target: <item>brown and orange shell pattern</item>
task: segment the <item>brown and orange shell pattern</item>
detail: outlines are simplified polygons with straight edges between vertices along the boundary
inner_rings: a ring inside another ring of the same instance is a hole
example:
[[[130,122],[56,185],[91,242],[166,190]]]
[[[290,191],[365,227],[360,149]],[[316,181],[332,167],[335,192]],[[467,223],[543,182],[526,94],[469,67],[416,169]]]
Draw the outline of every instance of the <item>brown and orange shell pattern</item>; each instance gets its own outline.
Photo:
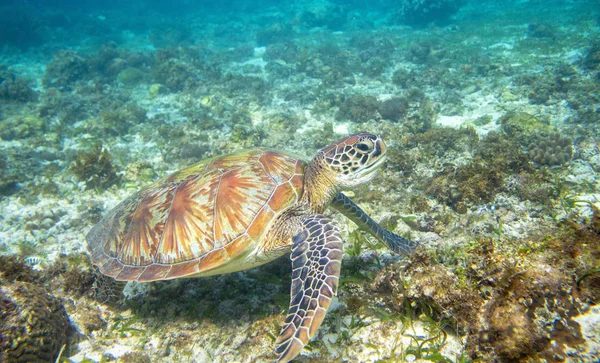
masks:
[[[261,149],[203,161],[176,173],[141,190],[121,203],[92,228],[87,237],[88,245],[94,264],[98,266],[101,272],[118,280],[152,281],[198,275],[224,265],[257,248],[270,224],[276,217],[299,201],[302,195],[304,162],[288,155]]]

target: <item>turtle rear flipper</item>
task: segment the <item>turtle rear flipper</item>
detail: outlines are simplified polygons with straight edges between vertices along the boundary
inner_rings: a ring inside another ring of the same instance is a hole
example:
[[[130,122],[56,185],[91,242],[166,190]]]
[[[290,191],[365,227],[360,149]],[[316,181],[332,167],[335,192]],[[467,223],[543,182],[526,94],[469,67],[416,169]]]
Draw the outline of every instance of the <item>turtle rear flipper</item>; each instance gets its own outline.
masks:
[[[337,292],[342,256],[342,240],[339,229],[335,223],[328,217],[323,215],[311,215],[303,218],[301,231],[292,237],[293,244],[291,256],[292,268],[291,300],[286,319],[276,343],[277,362],[288,362],[298,355],[309,340],[317,331],[321,325],[332,300]]]
[[[409,255],[413,253],[417,247],[418,243],[408,240],[382,227],[370,217],[357,205],[350,199],[342,193],[337,193],[331,204],[334,208],[343,214],[358,225],[362,229],[374,236],[377,239],[383,243],[394,252],[405,255]]]

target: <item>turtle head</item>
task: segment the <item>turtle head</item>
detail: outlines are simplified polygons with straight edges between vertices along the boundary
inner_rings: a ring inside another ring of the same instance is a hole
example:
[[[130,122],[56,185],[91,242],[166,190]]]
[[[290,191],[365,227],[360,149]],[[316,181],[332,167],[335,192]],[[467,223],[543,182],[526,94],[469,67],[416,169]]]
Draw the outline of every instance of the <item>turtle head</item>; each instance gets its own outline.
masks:
[[[385,160],[387,151],[386,146],[382,138],[376,135],[363,132],[346,137],[326,147],[319,152],[321,161],[332,174],[337,185],[341,187],[352,187],[369,181],[375,176],[377,171]]]

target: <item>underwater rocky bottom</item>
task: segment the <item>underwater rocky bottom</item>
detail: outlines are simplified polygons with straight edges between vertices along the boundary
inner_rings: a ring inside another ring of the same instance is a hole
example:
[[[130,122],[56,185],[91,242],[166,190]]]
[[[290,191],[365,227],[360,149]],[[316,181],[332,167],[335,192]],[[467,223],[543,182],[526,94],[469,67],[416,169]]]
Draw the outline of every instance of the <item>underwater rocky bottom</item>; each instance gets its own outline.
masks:
[[[394,362],[415,359],[426,361],[583,361],[597,357],[600,332],[598,303],[600,298],[600,210],[592,205],[593,215],[582,222],[568,219],[549,230],[524,239],[482,238],[462,247],[422,247],[410,259],[384,264],[375,254],[366,259],[354,253],[369,244],[360,233],[351,233],[343,265],[339,302],[329,314],[320,332],[303,354],[315,362],[360,361]],[[188,361],[244,362],[273,360],[272,346],[287,307],[290,269],[287,257],[247,272],[213,277],[125,286],[98,275],[85,254],[62,257],[42,271],[34,270],[16,257],[0,256],[0,345],[2,362],[62,361],[67,362],[117,361],[122,362]],[[459,342],[458,346],[450,347],[450,340]]]
[[[46,19],[56,31],[48,33],[43,47],[3,52],[0,67],[0,264],[0,362],[111,362],[264,362],[274,360],[273,346],[289,301],[291,268],[287,257],[245,273],[121,286],[98,275],[83,252],[84,235],[107,209],[131,191],[198,160],[257,146],[298,152],[307,156],[341,135],[366,130],[380,134],[390,145],[387,165],[374,184],[355,191],[354,199],[385,227],[424,245],[411,259],[401,260],[375,245],[350,223],[341,225],[346,243],[339,295],[318,334],[297,359],[302,362],[400,362],[405,361],[600,362],[600,257],[598,203],[600,159],[600,22],[595,1],[470,2],[446,25],[410,28],[402,25],[411,13],[351,12],[336,2],[277,3],[281,11],[263,10],[240,17],[207,17],[205,12],[171,20],[161,12],[139,29],[129,29],[132,17],[72,17],[71,29],[84,29],[73,42],[63,43],[74,36],[53,15]],[[0,34],[0,38],[27,33],[26,16],[7,20],[14,32]],[[37,20],[41,13],[36,7],[30,16]],[[48,32],[42,25],[30,31]]]

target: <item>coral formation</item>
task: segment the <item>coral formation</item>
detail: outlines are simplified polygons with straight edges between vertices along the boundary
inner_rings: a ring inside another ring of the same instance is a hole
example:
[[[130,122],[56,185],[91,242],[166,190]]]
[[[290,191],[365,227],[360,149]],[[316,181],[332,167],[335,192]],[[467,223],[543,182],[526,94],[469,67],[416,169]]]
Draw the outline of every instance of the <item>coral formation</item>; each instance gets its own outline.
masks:
[[[430,43],[417,43],[410,47],[408,55],[408,58],[415,63],[420,64],[436,64],[444,55],[445,49],[439,46],[434,45]]]
[[[146,111],[142,108],[135,104],[131,103],[125,106],[100,112],[100,120],[96,120],[99,122],[92,122],[87,126],[92,130],[98,132],[99,134],[115,136],[126,134],[130,127],[141,124],[147,120]]]
[[[48,290],[41,286],[27,282],[13,281],[7,281],[1,274],[3,283],[0,289],[0,314],[2,318],[0,322],[0,360],[5,362],[44,361],[54,361],[60,350],[67,341],[67,335],[69,324],[67,315],[59,299],[51,295]]]
[[[546,137],[538,136],[537,142],[529,145],[529,150],[528,152],[531,159],[538,164],[551,166],[556,165],[561,165],[570,160],[573,154],[572,141],[570,137],[561,137],[561,134],[556,133],[555,134],[551,134]]]
[[[90,78],[88,65],[85,58],[73,51],[67,50],[63,50],[55,54],[52,61],[47,65],[43,81],[44,87],[55,87],[59,88],[72,87],[78,82],[82,82]]]
[[[406,114],[402,118],[402,125],[412,132],[417,133],[425,132],[433,127],[438,115],[438,111],[430,98],[421,92],[415,89],[410,89],[405,97],[408,102],[408,106]]]
[[[38,271],[33,270],[21,262],[17,257],[13,256],[0,255],[0,278],[2,282],[7,284],[18,281],[19,282],[35,283],[40,281],[42,274]]]
[[[298,54],[298,46],[291,42],[287,41],[285,42],[280,42],[268,45],[263,56],[266,61],[275,61],[280,60],[286,63],[293,63],[296,61]]]
[[[142,82],[145,77],[145,73],[139,69],[134,67],[127,67],[119,72],[117,76],[117,81],[127,86],[133,86],[138,84]]]
[[[407,100],[399,97],[393,97],[381,103],[378,109],[379,113],[382,118],[392,121],[399,121],[401,117],[405,115],[409,106]]]
[[[414,79],[415,77],[414,73],[401,68],[395,71],[392,76],[392,83],[402,88],[407,88],[412,84],[414,83]]]
[[[545,24],[534,23],[530,23],[527,28],[527,35],[531,37],[538,38],[547,38],[554,39],[556,36],[556,31],[552,26]]]
[[[149,98],[155,98],[159,96],[160,95],[164,95],[168,93],[168,89],[163,85],[159,83],[154,83],[152,84],[151,84],[148,90],[148,94]]]
[[[502,242],[486,239],[477,241],[469,251],[452,249],[446,251],[440,250],[433,255],[423,252],[416,253],[409,265],[401,267],[391,266],[382,271],[375,279],[370,288],[375,292],[390,292],[394,298],[386,301],[387,305],[393,309],[426,314],[439,321],[456,321],[455,329],[467,336],[467,353],[471,358],[484,360],[497,359],[530,359],[563,360],[572,348],[584,342],[579,323],[574,318],[583,312],[588,299],[598,301],[598,289],[589,288],[594,284],[590,282],[581,287],[572,279],[573,274],[581,275],[586,269],[598,262],[599,255],[595,249],[600,240],[597,234],[587,231],[584,226],[574,224],[574,229],[567,227],[554,236],[542,237],[525,242],[529,249],[523,250],[523,242]],[[517,254],[508,252],[505,248],[519,248],[526,252]]]
[[[0,131],[0,137],[4,140],[10,140],[21,139],[31,137],[47,130],[47,126],[45,121],[37,117],[30,115],[22,117],[18,117],[11,119],[1,120],[0,125],[2,125],[2,131]]]
[[[363,70],[360,57],[354,53],[341,49],[338,44],[325,43],[314,49],[306,49],[297,56],[296,69],[311,77],[323,80],[324,85],[331,87],[338,87],[346,84],[350,84],[354,83],[353,72]]]
[[[378,116],[377,111],[379,107],[379,102],[374,96],[366,96],[357,94],[353,94],[345,98],[340,105],[336,117],[341,120],[348,120],[354,122],[365,122]]]
[[[34,270],[14,256],[0,256],[0,330],[0,359],[5,362],[55,361],[60,350],[65,348],[72,336],[73,328],[86,335],[106,327],[106,322],[99,316],[97,301],[115,303],[115,297],[108,298],[106,293],[98,294],[99,279],[90,263],[87,255],[80,253],[60,258],[42,271]],[[103,291],[108,291],[110,286],[115,285],[115,281],[108,281]],[[113,288],[120,300],[121,289]],[[95,298],[94,302],[85,302],[88,296]],[[77,301],[76,306],[71,303]],[[64,301],[70,302],[63,305]]]
[[[79,181],[85,182],[86,188],[97,189],[105,189],[118,182],[120,177],[117,173],[117,168],[113,165],[111,156],[108,151],[101,143],[97,143],[90,152],[82,151],[76,155],[75,160],[70,169]]]
[[[567,99],[569,94],[575,86],[577,88],[577,74],[571,65],[563,64],[556,68],[556,73],[551,73],[539,75],[525,76],[520,81],[525,85],[529,86],[530,90],[528,96],[530,103],[535,104],[550,104],[559,100]]]
[[[194,81],[194,73],[192,68],[187,63],[173,59],[162,62],[158,62],[152,69],[153,82],[162,84],[172,91],[181,91],[192,82]]]
[[[425,248],[410,259],[399,259],[366,237],[350,222],[341,225],[347,244],[340,283],[344,285],[315,342],[310,343],[303,359],[322,361],[354,360],[367,362],[428,361],[597,361],[600,281],[598,195],[600,100],[600,50],[598,20],[593,0],[571,1],[470,2],[448,0],[261,2],[261,6],[241,0],[226,3],[152,0],[141,4],[125,1],[109,8],[101,2],[85,2],[69,9],[54,1],[10,1],[0,6],[0,275],[3,297],[17,290],[42,296],[49,305],[63,304],[73,329],[62,357],[74,361],[272,361],[272,346],[289,299],[289,259],[250,271],[204,279],[127,286],[123,302],[123,285],[98,274],[83,254],[86,231],[130,191],[199,160],[246,148],[265,147],[292,152],[308,158],[313,151],[346,134],[362,131],[380,133],[389,145],[385,168],[376,182],[353,191],[352,198],[377,221],[407,238],[420,241]],[[12,308],[25,305],[11,298],[5,301]]]
[[[465,213],[468,207],[475,204],[486,203],[492,201],[496,194],[502,190],[505,184],[505,178],[511,173],[517,173],[530,169],[526,156],[514,142],[513,140],[507,139],[496,133],[490,133],[475,146],[474,156],[471,162],[463,166],[444,168],[431,179],[425,189],[426,193],[434,196],[461,213]]]
[[[517,140],[520,144],[528,146],[537,141],[538,135],[541,133],[545,134],[553,131],[552,127],[547,123],[528,113],[524,112],[509,112],[499,118],[498,122],[502,128],[503,131],[511,138]]]
[[[0,196],[9,196],[18,192],[22,187],[21,183],[27,181],[29,177],[28,173],[20,172],[22,167],[28,167],[27,163],[22,160],[13,153],[8,150],[3,150],[0,154]]]
[[[24,102],[35,100],[37,96],[36,92],[31,88],[26,80],[9,70],[4,66],[0,66],[0,100],[6,100]]]
[[[600,42],[595,42],[588,51],[583,61],[584,66],[589,69],[592,70],[600,70]]]

